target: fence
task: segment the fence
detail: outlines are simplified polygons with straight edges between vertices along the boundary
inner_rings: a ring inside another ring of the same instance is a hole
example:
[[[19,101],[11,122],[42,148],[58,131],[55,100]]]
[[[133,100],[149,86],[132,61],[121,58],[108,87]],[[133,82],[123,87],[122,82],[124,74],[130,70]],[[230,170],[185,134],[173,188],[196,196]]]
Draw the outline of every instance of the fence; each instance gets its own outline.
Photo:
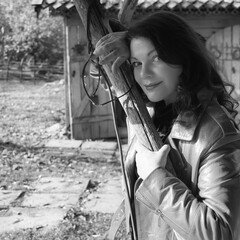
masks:
[[[0,62],[0,80],[7,80],[7,81],[15,79],[22,81],[25,80],[33,80],[34,82],[39,80],[52,81],[58,78],[64,74],[64,70],[63,63],[59,63],[54,65],[46,64],[47,63],[28,64],[24,62],[10,61],[9,61],[5,63]]]

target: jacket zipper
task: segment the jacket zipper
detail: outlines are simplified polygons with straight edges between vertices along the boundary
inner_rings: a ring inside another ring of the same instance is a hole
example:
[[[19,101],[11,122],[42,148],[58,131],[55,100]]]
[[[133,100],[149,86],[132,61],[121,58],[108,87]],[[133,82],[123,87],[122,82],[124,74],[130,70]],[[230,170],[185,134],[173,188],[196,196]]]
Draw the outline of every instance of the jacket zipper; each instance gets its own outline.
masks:
[[[137,201],[138,200],[145,206],[150,210],[158,215],[163,219],[165,218],[174,225],[181,229],[181,230],[185,232],[185,230],[183,229],[174,222],[164,214],[163,213],[160,209],[158,209],[154,203],[147,197],[142,194],[143,193],[138,192],[138,193],[141,197],[140,198],[136,196]],[[148,206],[144,201],[145,199],[149,204]]]
[[[137,200],[139,201],[150,210],[158,215],[160,215],[162,218],[164,215],[151,200],[142,194],[143,193],[138,192],[139,197],[138,198],[135,194]],[[145,199],[149,204],[149,205],[144,202]]]

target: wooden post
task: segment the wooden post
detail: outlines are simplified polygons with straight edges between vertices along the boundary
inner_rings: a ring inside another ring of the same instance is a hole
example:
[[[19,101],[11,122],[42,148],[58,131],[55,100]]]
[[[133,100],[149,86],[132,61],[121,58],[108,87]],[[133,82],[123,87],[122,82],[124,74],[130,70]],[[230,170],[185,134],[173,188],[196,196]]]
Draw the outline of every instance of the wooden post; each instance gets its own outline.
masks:
[[[130,23],[133,16],[135,10],[137,6],[138,0],[125,0],[123,3],[123,5],[120,10],[118,15],[118,19],[121,24],[126,27],[128,27]]]
[[[136,133],[139,142],[148,148],[148,149],[156,151],[162,146],[162,142],[159,135],[154,126],[142,98],[135,87],[133,75],[131,73],[130,67],[127,63],[123,64],[119,71],[114,75],[111,70],[111,64],[107,64],[103,66],[104,69],[115,91],[117,96],[123,96],[119,100],[125,111],[128,117],[130,123]],[[91,14],[89,27],[91,32],[92,40],[94,46],[100,38],[106,35],[106,30],[109,28],[108,21],[104,16],[100,16],[101,6],[98,0],[88,1],[90,0],[74,0],[75,6],[79,14],[85,28],[87,30],[87,13],[91,3],[94,2],[94,3],[91,7]],[[131,87],[131,91],[129,91],[129,86]]]

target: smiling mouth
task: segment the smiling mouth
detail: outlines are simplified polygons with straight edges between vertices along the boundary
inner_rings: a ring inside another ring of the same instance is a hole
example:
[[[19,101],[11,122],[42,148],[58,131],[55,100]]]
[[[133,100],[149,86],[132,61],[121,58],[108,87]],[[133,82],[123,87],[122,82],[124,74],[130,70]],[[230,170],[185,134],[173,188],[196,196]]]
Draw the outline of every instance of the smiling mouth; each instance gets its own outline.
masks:
[[[152,90],[162,83],[163,82],[159,82],[159,83],[147,85],[145,85],[146,90],[148,91]]]

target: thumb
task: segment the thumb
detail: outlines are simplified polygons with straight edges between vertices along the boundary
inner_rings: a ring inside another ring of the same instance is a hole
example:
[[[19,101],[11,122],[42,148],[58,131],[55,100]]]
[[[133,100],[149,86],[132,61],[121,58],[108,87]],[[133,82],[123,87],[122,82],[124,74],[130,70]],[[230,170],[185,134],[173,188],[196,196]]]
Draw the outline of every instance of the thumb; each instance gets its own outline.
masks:
[[[161,151],[163,155],[167,155],[168,154],[170,150],[170,146],[168,144],[164,144],[160,149],[158,152],[160,152]]]
[[[170,146],[166,144],[164,145],[163,145],[157,153],[162,160],[163,165],[165,166],[167,162],[167,158],[171,148],[170,147]]]

